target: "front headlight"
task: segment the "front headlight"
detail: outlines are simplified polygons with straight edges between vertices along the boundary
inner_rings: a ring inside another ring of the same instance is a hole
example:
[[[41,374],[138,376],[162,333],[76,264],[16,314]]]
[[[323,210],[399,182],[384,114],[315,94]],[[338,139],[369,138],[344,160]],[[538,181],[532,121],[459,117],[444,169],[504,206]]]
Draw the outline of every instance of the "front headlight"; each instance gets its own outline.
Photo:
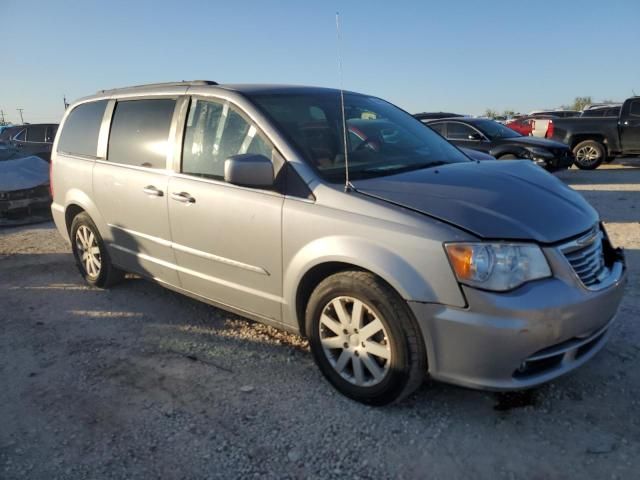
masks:
[[[489,290],[502,291],[513,289],[529,281],[552,276],[547,260],[539,247],[535,244],[519,243],[482,243],[451,243],[445,244],[445,249],[457,278],[459,282],[471,286]]]
[[[537,157],[548,158],[552,158],[553,154],[549,151],[543,148],[533,147],[528,147],[527,149],[533,156]]]

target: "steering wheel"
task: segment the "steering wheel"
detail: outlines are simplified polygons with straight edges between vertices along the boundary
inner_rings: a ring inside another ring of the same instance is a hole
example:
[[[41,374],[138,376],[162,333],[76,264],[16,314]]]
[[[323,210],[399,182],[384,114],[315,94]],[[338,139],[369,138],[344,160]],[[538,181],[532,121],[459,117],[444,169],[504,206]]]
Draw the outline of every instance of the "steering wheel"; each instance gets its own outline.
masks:
[[[363,150],[366,148],[375,152],[379,152],[381,148],[381,144],[379,140],[368,138],[364,138],[353,150],[354,152]]]

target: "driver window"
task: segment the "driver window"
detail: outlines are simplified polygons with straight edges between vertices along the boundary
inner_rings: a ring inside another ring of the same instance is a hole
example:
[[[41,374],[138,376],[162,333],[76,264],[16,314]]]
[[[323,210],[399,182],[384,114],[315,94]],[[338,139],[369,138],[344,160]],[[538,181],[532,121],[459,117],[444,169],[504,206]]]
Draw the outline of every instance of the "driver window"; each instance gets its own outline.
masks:
[[[460,123],[452,123],[454,122],[448,124],[448,131],[447,138],[451,140],[469,140],[469,136],[477,133],[475,130],[468,126]]]
[[[224,163],[227,158],[233,155],[248,153],[262,154],[271,160],[273,148],[256,127],[227,102],[193,99],[190,106],[184,136],[181,173],[217,179],[224,179]]]

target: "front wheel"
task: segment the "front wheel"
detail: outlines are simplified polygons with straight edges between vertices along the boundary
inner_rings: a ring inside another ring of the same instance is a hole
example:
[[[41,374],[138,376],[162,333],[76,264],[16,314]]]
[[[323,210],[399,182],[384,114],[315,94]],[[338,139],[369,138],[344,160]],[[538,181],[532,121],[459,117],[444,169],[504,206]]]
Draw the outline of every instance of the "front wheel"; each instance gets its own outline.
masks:
[[[587,140],[579,143],[574,147],[573,152],[575,158],[574,162],[579,169],[590,170],[596,169],[605,159],[606,155],[605,147],[599,142],[591,140]]]
[[[314,358],[322,373],[335,388],[343,394],[355,400],[372,405],[382,405],[401,400],[418,388],[422,382],[427,369],[425,348],[416,323],[405,301],[381,279],[367,272],[357,271],[346,271],[332,275],[320,283],[312,294],[306,309],[306,328]]]
[[[112,264],[103,240],[99,233],[97,228],[89,215],[83,212],[77,215],[72,222],[70,234],[73,254],[78,268],[85,281],[91,285],[103,288],[106,288],[120,281],[123,277],[124,273]]]

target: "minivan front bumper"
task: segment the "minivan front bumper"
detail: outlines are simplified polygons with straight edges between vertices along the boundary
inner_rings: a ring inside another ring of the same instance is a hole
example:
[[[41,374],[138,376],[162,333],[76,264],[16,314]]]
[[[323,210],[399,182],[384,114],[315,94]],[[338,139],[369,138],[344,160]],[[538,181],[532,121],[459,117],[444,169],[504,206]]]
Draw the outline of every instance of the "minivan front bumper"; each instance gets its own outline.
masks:
[[[499,391],[525,389],[544,383],[577,368],[595,355],[605,344],[623,294],[627,275],[621,251],[612,275],[617,275],[606,288],[596,291],[583,288],[570,278],[554,277],[529,283],[513,291],[504,293],[489,292],[462,286],[469,307],[463,309],[444,305],[408,302],[421,328],[428,354],[429,375],[435,379],[468,387]]]

